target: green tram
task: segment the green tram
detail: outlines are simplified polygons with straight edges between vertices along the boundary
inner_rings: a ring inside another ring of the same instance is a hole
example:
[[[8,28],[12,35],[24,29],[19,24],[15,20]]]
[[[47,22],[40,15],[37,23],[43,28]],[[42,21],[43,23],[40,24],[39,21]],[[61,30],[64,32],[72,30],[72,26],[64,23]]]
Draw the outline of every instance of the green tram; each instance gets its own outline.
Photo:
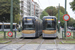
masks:
[[[57,37],[56,26],[56,17],[54,16],[44,16],[43,19],[43,23],[42,21],[43,26],[43,30],[42,33],[43,31],[42,36],[44,38],[56,38]]]
[[[27,17],[23,17],[22,22],[22,37],[39,37],[42,33],[42,20],[38,18],[35,16],[25,16]]]

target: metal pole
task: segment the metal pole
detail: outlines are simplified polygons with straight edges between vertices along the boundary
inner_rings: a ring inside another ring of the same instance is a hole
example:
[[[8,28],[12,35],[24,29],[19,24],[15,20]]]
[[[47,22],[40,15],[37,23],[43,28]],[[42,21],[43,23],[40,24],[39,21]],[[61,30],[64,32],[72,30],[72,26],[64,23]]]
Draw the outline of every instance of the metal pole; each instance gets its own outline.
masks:
[[[6,32],[4,30],[4,38],[6,38]]]
[[[30,12],[30,16],[32,16],[32,0],[31,1],[31,5]]]
[[[16,37],[16,30],[15,32],[15,39]]]
[[[58,22],[60,19],[60,5],[59,3],[58,14]],[[60,32],[60,23],[58,23],[58,32]]]
[[[4,34],[4,38],[6,38],[6,32],[4,30],[4,20],[3,23],[3,28],[2,26]]]
[[[63,38],[63,30],[62,32],[62,40]]]
[[[11,0],[11,8],[10,19],[11,24],[10,27],[10,31],[13,32],[13,0]]]
[[[66,37],[67,25],[67,21],[65,21],[64,30],[64,36]],[[66,7],[67,3],[66,5],[67,1],[68,0],[65,0],[65,15],[66,13]]]
[[[35,4],[34,6],[34,17],[35,15]]]

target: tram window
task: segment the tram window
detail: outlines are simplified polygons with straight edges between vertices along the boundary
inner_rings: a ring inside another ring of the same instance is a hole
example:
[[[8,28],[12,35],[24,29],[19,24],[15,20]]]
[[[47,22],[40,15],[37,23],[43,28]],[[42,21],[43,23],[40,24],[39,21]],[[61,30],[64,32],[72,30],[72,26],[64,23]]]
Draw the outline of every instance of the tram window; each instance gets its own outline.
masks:
[[[24,29],[29,30],[33,30],[34,29],[33,25],[24,25]]]
[[[0,30],[1,28],[2,24],[1,26],[0,24]]]
[[[4,25],[4,29],[10,29],[10,25]],[[13,25],[13,29],[15,29],[15,25]]]
[[[13,29],[17,28],[16,27],[16,25],[13,25]]]
[[[4,25],[4,29],[10,29],[10,25]]]

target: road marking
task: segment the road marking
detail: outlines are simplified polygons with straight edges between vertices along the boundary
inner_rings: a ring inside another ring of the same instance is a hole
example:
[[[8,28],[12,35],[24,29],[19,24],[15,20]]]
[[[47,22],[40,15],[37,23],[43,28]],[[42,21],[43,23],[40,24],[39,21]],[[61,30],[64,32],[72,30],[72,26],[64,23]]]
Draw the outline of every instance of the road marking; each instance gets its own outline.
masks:
[[[42,44],[44,41],[44,39],[43,39],[39,46],[38,46],[36,50],[40,50],[40,48]]]
[[[30,41],[29,41],[16,49],[17,50],[18,50],[24,46],[25,45],[31,42],[32,41],[34,41],[32,40]]]
[[[59,50],[58,45],[56,42],[56,40],[54,40],[56,48],[54,49]]]

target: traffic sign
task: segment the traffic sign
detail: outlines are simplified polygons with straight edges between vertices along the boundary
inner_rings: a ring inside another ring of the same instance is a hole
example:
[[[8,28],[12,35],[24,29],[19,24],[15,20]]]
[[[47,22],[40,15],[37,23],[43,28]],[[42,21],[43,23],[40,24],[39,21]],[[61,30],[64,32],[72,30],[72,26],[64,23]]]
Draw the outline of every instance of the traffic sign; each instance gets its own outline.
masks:
[[[60,20],[58,20],[58,23],[60,23]]]
[[[65,14],[63,17],[64,20],[67,21],[71,18],[70,17],[68,14]]]
[[[10,37],[14,36],[13,35],[13,34],[10,30],[8,33],[9,38]]]
[[[67,31],[66,36],[69,37],[71,36],[71,32]]]

